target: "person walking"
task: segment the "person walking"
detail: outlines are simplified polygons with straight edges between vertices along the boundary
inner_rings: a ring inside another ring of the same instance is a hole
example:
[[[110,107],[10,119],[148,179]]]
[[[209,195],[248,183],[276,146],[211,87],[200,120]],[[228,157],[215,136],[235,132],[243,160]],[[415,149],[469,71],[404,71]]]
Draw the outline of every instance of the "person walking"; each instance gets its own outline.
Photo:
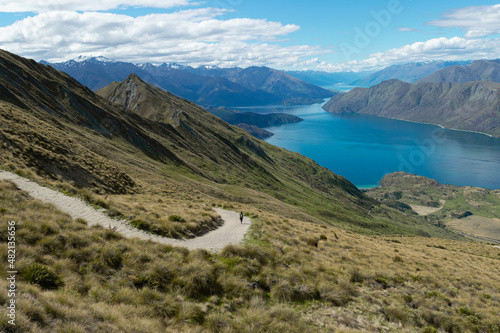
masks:
[[[240,212],[240,222],[242,225],[243,219],[244,217],[243,212]]]

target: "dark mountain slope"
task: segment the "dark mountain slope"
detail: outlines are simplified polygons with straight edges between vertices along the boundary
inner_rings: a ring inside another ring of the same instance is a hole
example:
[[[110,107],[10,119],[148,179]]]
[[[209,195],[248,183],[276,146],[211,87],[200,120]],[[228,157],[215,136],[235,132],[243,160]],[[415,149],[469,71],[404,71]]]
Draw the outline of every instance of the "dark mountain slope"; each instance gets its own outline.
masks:
[[[351,84],[360,86],[369,87],[380,83],[387,80],[396,79],[406,82],[411,83],[416,81],[441,69],[456,65],[465,65],[471,62],[466,61],[457,62],[447,61],[434,61],[436,62],[420,63],[413,63],[394,65],[388,67],[375,73],[371,74],[364,78],[355,81]]]
[[[296,116],[283,113],[278,113],[262,114],[229,109],[227,108],[220,107],[218,108],[209,108],[206,110],[227,122],[231,124],[238,124],[243,123],[260,127],[268,127],[299,122],[304,120]]]
[[[424,83],[413,85],[397,80],[389,80],[370,88],[356,88],[347,93],[334,96],[323,108],[329,112],[336,113],[363,113],[390,118],[435,124],[450,128],[488,133],[495,136],[500,136],[500,84],[491,82],[470,82],[462,84],[456,83]]]
[[[495,60],[478,60],[466,65],[461,65],[453,66],[443,69],[421,79],[417,83],[428,82],[448,82],[463,83],[473,81],[483,81],[500,82],[500,59]]]
[[[228,79],[241,85],[253,91],[264,91],[279,96],[284,100],[294,98],[324,98],[332,96],[332,92],[303,81],[284,72],[266,67],[257,67],[253,66],[227,76]]]
[[[329,91],[315,86],[288,75],[283,72],[264,67],[256,67],[248,69],[234,68],[227,69],[203,67],[196,69],[191,67],[168,64],[157,66],[150,64],[137,65],[98,58],[91,58],[61,63],[49,64],[55,68],[65,72],[93,90],[97,90],[115,81],[121,81],[125,79],[131,74],[135,73],[149,83],[162,88],[184,98],[205,106],[240,106],[281,104],[286,103],[291,98],[300,99],[310,103],[334,95]]]

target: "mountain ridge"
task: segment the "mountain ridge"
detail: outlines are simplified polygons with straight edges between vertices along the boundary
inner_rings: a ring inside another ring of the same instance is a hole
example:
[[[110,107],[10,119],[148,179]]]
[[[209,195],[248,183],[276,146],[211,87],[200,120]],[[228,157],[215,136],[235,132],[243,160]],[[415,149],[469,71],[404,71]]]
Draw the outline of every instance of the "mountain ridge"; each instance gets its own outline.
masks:
[[[422,83],[413,85],[395,79],[386,81],[369,88],[356,88],[347,93],[336,95],[322,107],[327,111],[333,113],[364,113],[389,118],[434,124],[453,129],[482,132],[493,136],[500,137],[500,84],[492,82],[442,83]]]
[[[175,64],[163,64],[158,66],[148,63],[136,65],[131,63],[110,60],[100,61],[95,57],[78,61],[72,60],[61,63],[50,63],[43,61],[42,63],[66,72],[93,90],[98,90],[116,81],[120,82],[127,78],[129,74],[135,73],[147,82],[204,106],[245,106],[279,104],[284,104],[291,98],[302,99],[306,102],[312,103],[331,96],[335,93],[296,78],[284,72],[265,67],[233,68],[203,67],[196,68]]]
[[[368,87],[375,85],[387,80],[394,79],[410,83],[415,82],[422,78],[439,70],[450,66],[466,64],[470,63],[470,61],[433,61],[429,62],[415,62],[403,64],[392,65],[351,83],[353,85]]]
[[[477,60],[465,65],[456,65],[445,68],[427,76],[417,81],[417,83],[430,82],[436,83],[439,82],[446,82],[463,83],[473,81],[481,81],[500,82],[500,59],[496,59],[494,60]]]

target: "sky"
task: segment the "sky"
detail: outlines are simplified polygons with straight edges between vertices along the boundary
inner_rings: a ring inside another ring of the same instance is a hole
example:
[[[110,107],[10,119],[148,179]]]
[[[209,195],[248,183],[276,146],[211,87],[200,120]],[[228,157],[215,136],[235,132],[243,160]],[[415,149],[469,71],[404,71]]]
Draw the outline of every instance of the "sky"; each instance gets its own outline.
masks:
[[[333,72],[378,70],[394,64],[438,60],[496,59],[500,53],[500,5],[492,1],[474,0],[353,0],[349,1],[319,0],[63,0],[0,0],[0,48],[37,61],[62,62],[82,56],[103,56],[110,59],[138,63],[154,63],[173,62],[192,66],[209,65],[223,67],[267,66],[280,69],[303,70],[317,70]]]

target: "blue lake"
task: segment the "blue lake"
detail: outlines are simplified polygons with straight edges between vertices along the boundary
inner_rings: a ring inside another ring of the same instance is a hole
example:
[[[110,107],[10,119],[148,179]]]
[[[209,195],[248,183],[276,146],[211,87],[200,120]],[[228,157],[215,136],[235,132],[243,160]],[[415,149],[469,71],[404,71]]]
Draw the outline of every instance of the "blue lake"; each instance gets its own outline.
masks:
[[[276,134],[265,141],[278,146],[296,152],[311,158],[321,165],[346,178],[360,188],[376,186],[384,175],[396,171],[405,171],[435,179],[442,183],[461,186],[468,185],[500,190],[500,140],[481,134],[441,129],[437,126],[395,120],[365,115],[337,115],[329,114],[321,108],[322,103],[306,106],[241,108],[242,110],[260,113],[269,113],[282,112],[296,115],[304,119],[303,122],[275,127],[266,128]]]

